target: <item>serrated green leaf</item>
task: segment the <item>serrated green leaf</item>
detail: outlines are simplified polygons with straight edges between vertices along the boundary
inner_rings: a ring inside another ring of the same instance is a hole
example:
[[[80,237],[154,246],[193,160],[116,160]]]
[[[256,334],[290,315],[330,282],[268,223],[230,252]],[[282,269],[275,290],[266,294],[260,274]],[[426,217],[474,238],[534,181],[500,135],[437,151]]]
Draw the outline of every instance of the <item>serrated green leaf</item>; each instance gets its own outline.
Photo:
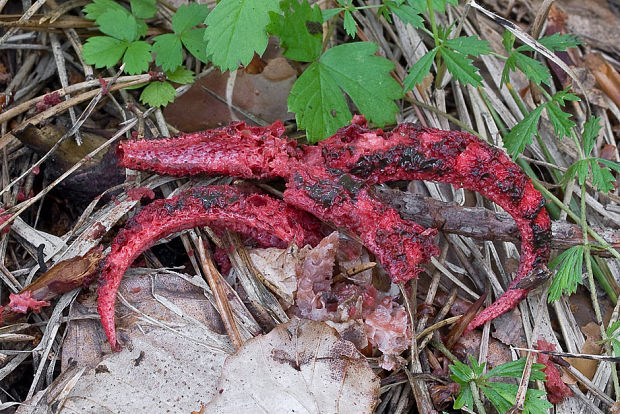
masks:
[[[203,23],[209,13],[209,8],[205,4],[191,3],[189,4],[180,6],[172,17],[172,26],[175,33],[181,34],[193,27]]]
[[[576,35],[570,34],[566,34],[554,33],[553,35],[540,38],[538,42],[552,51],[564,51],[569,48],[576,47],[582,43]]]
[[[592,170],[592,181],[595,187],[600,191],[607,193],[610,191],[615,189],[614,183],[616,180],[609,168],[605,167],[601,167],[599,163],[603,162],[605,164],[603,161],[608,161],[598,158],[590,159],[590,166]]]
[[[138,18],[144,19],[148,19],[152,17],[157,13],[156,0],[130,0],[130,4],[133,15]]]
[[[206,63],[208,59],[206,52],[206,42],[204,39],[205,28],[199,28],[195,29],[191,29],[184,32],[180,37],[181,41],[187,50],[195,57],[202,62]]]
[[[127,48],[128,44],[126,41],[120,40],[107,36],[97,36],[87,39],[82,51],[82,56],[87,64],[93,65],[97,68],[107,67],[111,67],[115,65],[119,62]]]
[[[140,97],[140,101],[153,107],[158,106],[164,106],[169,103],[174,101],[176,94],[174,87],[168,82],[152,82],[144,89]]]
[[[565,251],[554,259],[549,264],[549,268],[557,271],[548,292],[548,302],[552,302],[560,298],[563,293],[570,295],[576,291],[578,285],[582,283],[584,246],[574,246]]]
[[[177,34],[168,33],[161,35],[155,37],[152,49],[156,56],[156,64],[162,67],[163,71],[168,71],[173,70],[178,67],[183,63],[183,57],[181,40]]]
[[[246,65],[251,61],[255,53],[261,54],[265,51],[268,41],[266,27],[270,20],[269,12],[277,12],[279,9],[277,0],[222,0],[211,12],[207,17],[205,22],[208,26],[204,34],[207,45],[207,54],[211,59],[214,65],[223,70],[234,70],[238,68],[239,64]]]
[[[514,384],[501,383],[497,382],[489,382],[480,387],[484,394],[498,411],[501,414],[506,413],[514,404],[516,400],[516,395],[518,388],[518,386]]]
[[[486,373],[483,378],[488,379],[495,377],[508,377],[519,378],[522,376],[526,361],[525,357],[517,360],[508,362],[495,367]],[[544,365],[540,364],[533,364],[530,379],[533,380],[545,380],[545,374],[540,370],[544,369]]]
[[[282,1],[280,7],[284,11],[284,15],[270,12],[271,21],[267,28],[268,31],[280,38],[280,45],[284,50],[283,55],[289,59],[301,62],[311,62],[317,59],[321,55],[322,43],[321,11],[318,6],[311,7],[307,0],[303,0],[301,3],[297,0]]]
[[[545,107],[550,121],[558,138],[562,138],[570,135],[571,131],[575,124],[570,118],[571,114],[565,112],[553,101],[545,103]]]
[[[501,77],[501,82],[500,86],[503,87],[504,84],[506,84],[510,83],[510,72],[515,72],[516,70],[516,58],[515,54],[510,54],[505,62]]]
[[[527,115],[516,125],[512,129],[503,139],[504,145],[510,155],[514,157],[523,152],[525,146],[532,142],[532,138],[537,132],[537,126],[544,107],[542,104],[536,108]]]
[[[309,141],[316,142],[329,136],[339,128],[347,123],[352,117],[346,102],[335,81],[319,62],[315,62],[308,67],[297,80],[290,92],[287,102],[290,111],[296,113],[296,120],[299,128],[306,129]]]
[[[143,41],[137,41],[130,44],[129,45],[123,57],[123,61],[125,65],[124,71],[130,75],[142,73],[147,71],[149,67],[149,63],[152,59],[151,52],[151,45]]]
[[[290,110],[296,113],[298,126],[307,130],[308,139],[313,142],[323,139],[333,134],[337,129],[351,120],[351,115],[341,90],[350,96],[352,100],[369,121],[381,126],[394,121],[398,108],[393,100],[402,97],[402,91],[396,82],[389,74],[394,65],[386,59],[374,55],[377,49],[377,44],[366,42],[356,42],[341,45],[328,49],[318,61],[309,66],[294,84],[287,101]]]
[[[486,363],[479,364],[477,360],[471,355],[469,357],[471,366],[475,376],[477,378],[481,376],[484,370]]]
[[[411,90],[415,86],[419,84],[424,80],[425,76],[429,73],[435,57],[439,49],[437,47],[428,52],[411,67],[408,75],[405,79],[404,84],[404,90],[407,91]]]
[[[402,97],[403,93],[397,82],[390,76],[390,72],[394,69],[394,65],[390,60],[374,55],[379,47],[373,42],[356,42],[341,45],[328,49],[320,59],[320,63],[325,66],[339,85],[351,98],[360,111],[371,122],[379,126],[383,126],[388,123],[395,122],[395,115],[398,111],[398,107],[393,101]]]
[[[530,80],[537,84],[543,83],[549,85],[551,75],[547,67],[537,60],[531,58],[519,52],[522,47],[515,49],[515,50],[511,56],[514,56],[514,60],[516,65],[526,76]]]
[[[600,118],[592,116],[584,123],[584,129],[582,133],[582,143],[584,150],[585,155],[588,156],[590,155],[594,146],[595,141],[598,137],[599,132],[602,127],[600,124]]]
[[[405,23],[409,24],[415,28],[419,28],[423,26],[424,22],[419,10],[417,10],[410,6],[405,4],[401,4],[399,5],[393,2],[392,2],[389,8],[390,11]]]
[[[548,414],[550,409],[554,407],[550,402],[542,398],[546,396],[546,392],[542,390],[532,389],[528,389],[525,397],[523,414]]]
[[[116,9],[112,9],[100,15],[96,20],[96,22],[99,26],[100,31],[110,36],[120,40],[125,40],[132,43],[137,37],[137,25],[134,17],[128,14],[127,12]]]
[[[463,386],[469,382],[474,379],[475,375],[473,371],[470,367],[463,363],[459,361],[454,361],[454,363],[449,365],[449,368],[452,373],[450,377],[456,382],[457,382]]]
[[[576,162],[569,167],[564,174],[562,180],[562,186],[566,186],[574,177],[576,173],[578,178],[580,185],[583,185],[589,176],[589,163],[587,159],[583,159]]]
[[[351,12],[349,10],[345,10],[344,13],[344,21],[343,26],[345,30],[346,33],[353,38],[355,38],[356,34],[357,27],[354,19]]]
[[[511,53],[515,42],[516,36],[506,29],[502,35],[502,43],[505,49],[508,53]]]
[[[552,97],[552,101],[557,103],[560,105],[564,106],[566,102],[564,101],[580,101],[580,98],[576,95],[570,92],[569,93],[570,88],[571,87],[567,88],[568,89],[557,91]]]
[[[108,11],[113,10],[118,10],[127,13],[126,9],[116,2],[111,0],[93,0],[93,2],[85,6],[83,10],[86,18],[92,20],[96,20],[99,16]]]
[[[474,62],[463,54],[448,49],[442,48],[441,53],[444,61],[448,70],[454,77],[457,80],[464,84],[470,84],[474,86],[481,86],[482,79],[478,74],[478,68],[472,64]]]
[[[331,18],[338,14],[345,9],[341,8],[332,8],[334,9],[330,9],[322,10],[322,23],[326,22]]]
[[[148,26],[146,24],[144,20],[137,18],[134,17],[135,22],[137,27],[137,37],[135,38],[139,39],[145,36],[148,30]]]
[[[490,43],[488,41],[479,39],[477,36],[469,36],[467,37],[459,37],[451,39],[446,40],[443,45],[463,54],[464,55],[478,56],[482,54],[487,54],[491,53]]]
[[[458,410],[464,407],[471,409],[473,409],[473,397],[471,388],[467,384],[466,386],[462,386],[457,397],[454,402],[453,408]]]
[[[182,84],[188,84],[194,82],[194,73],[188,70],[181,66],[172,71],[173,72],[167,71],[165,72],[168,80],[174,82]]]

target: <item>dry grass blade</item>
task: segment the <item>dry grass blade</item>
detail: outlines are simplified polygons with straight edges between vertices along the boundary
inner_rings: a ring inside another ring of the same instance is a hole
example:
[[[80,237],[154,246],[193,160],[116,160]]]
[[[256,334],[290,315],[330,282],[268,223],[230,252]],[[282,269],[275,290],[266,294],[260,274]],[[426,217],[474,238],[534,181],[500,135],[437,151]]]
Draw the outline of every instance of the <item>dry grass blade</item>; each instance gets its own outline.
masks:
[[[197,248],[201,264],[210,287],[211,287],[216,303],[219,312],[223,323],[233,345],[237,350],[243,345],[244,341],[238,326],[236,322],[226,293],[226,289],[222,286],[224,282],[219,272],[215,267],[211,259],[207,254],[202,238],[198,235],[194,235],[192,239]]]

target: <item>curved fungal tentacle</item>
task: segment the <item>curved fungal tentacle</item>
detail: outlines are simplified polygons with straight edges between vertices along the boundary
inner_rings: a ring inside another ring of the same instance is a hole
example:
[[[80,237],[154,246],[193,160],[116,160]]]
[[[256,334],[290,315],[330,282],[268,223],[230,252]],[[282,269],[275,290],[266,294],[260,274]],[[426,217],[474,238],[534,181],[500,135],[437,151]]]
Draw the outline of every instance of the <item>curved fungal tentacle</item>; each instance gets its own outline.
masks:
[[[140,210],[117,235],[111,246],[111,250],[103,265],[100,285],[98,289],[98,309],[105,332],[113,349],[118,350],[119,346],[116,335],[114,320],[116,294],[122,278],[127,269],[140,254],[150,247],[158,240],[170,234],[198,226],[215,225],[231,229],[253,237],[260,245],[273,246],[281,242],[316,245],[321,240],[320,229],[320,222],[313,217],[280,201],[266,195],[253,193],[241,188],[229,186],[195,187],[172,198],[154,201]]]
[[[519,285],[524,278],[534,276],[549,276],[546,267],[550,251],[551,222],[544,208],[545,201],[524,172],[501,151],[468,133],[445,131],[403,123],[390,132],[366,129],[364,118],[356,117],[351,125],[341,129],[333,136],[317,146],[301,146],[282,137],[283,129],[279,121],[268,127],[250,127],[240,123],[214,130],[165,140],[153,147],[154,141],[141,141],[122,144],[119,151],[120,164],[125,167],[176,175],[189,174],[224,174],[253,179],[281,177],[288,181],[288,200],[311,213],[325,217],[331,213],[308,201],[311,192],[302,192],[294,186],[294,177],[304,172],[310,180],[320,171],[338,171],[355,177],[365,185],[369,185],[397,180],[428,180],[448,183],[481,193],[500,206],[515,219],[521,234],[521,259],[519,268],[506,293],[467,325],[470,330],[516,306],[528,293],[530,288]]]
[[[545,199],[534,187],[528,176],[500,150],[468,133],[441,130],[410,124],[402,124],[387,134],[380,130],[370,130],[361,125],[353,124],[340,130],[335,135],[319,144],[327,167],[341,169],[371,184],[400,180],[428,180],[448,183],[475,191],[486,196],[501,207],[513,217],[521,233],[521,255],[520,266],[507,292],[470,323],[466,329],[470,330],[509,310],[527,296],[529,289],[513,289],[526,276],[545,274],[550,252],[551,222],[544,207]]]
[[[437,229],[427,229],[415,222],[402,219],[396,210],[377,199],[363,182],[349,175],[336,171],[329,172],[317,167],[309,168],[299,164],[293,171],[284,194],[284,201],[302,210],[310,212],[320,219],[351,232],[360,238],[363,245],[375,255],[393,281],[402,282],[417,277],[418,273],[423,270],[419,265],[429,261],[431,257],[439,254],[439,249],[434,243],[434,237],[437,233]]]
[[[216,129],[181,135],[177,137],[152,140],[124,141],[117,148],[117,155],[121,166],[135,170],[152,171],[163,175],[182,176],[202,173],[227,175],[251,179],[262,179],[282,176],[291,157],[299,156],[300,152],[295,141],[291,141],[281,138],[285,130],[281,122],[278,121],[268,127],[252,127],[240,122]]]

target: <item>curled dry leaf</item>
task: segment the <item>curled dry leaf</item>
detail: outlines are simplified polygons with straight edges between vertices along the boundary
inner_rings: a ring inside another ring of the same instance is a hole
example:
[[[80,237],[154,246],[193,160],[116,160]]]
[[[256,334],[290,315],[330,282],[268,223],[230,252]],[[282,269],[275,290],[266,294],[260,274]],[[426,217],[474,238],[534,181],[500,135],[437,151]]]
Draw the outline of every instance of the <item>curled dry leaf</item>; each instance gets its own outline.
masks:
[[[303,256],[306,249],[299,249],[295,244],[291,244],[287,249],[272,248],[256,249],[249,249],[248,252],[257,270],[259,270],[268,284],[270,289],[282,299],[287,308],[293,305],[294,301],[293,297],[294,293],[297,288],[297,280],[295,272],[295,267],[297,263]]]
[[[335,330],[323,323],[295,318],[278,326],[269,333],[249,340],[234,355],[227,358],[220,379],[216,396],[207,406],[206,411],[220,414],[245,412],[296,413],[371,413],[378,402],[380,381],[370,368],[368,364],[351,343],[339,338]]]
[[[600,88],[613,100],[616,105],[620,107],[620,75],[605,59],[600,53],[588,53],[585,57],[585,61],[586,65],[593,74]]]

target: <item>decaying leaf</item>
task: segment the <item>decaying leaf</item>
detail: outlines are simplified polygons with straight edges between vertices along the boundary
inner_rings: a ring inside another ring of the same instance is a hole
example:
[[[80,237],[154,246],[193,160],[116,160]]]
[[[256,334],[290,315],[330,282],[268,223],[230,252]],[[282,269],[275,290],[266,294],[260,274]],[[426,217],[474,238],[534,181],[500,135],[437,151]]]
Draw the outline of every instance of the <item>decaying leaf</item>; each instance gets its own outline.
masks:
[[[295,318],[284,324],[279,325],[268,334],[251,339],[234,355],[226,359],[215,397],[204,411],[222,414],[247,412],[292,413],[370,413],[378,402],[380,382],[367,363],[351,343],[339,338],[334,330],[324,323],[305,320]]]
[[[293,244],[286,249],[273,248],[257,249],[249,249],[248,252],[257,270],[259,270],[266,280],[271,286],[268,286],[285,302],[287,308],[293,305],[294,301],[293,297],[294,293],[297,288],[297,280],[295,272],[295,267],[298,262],[303,256],[306,249],[300,249]]]

